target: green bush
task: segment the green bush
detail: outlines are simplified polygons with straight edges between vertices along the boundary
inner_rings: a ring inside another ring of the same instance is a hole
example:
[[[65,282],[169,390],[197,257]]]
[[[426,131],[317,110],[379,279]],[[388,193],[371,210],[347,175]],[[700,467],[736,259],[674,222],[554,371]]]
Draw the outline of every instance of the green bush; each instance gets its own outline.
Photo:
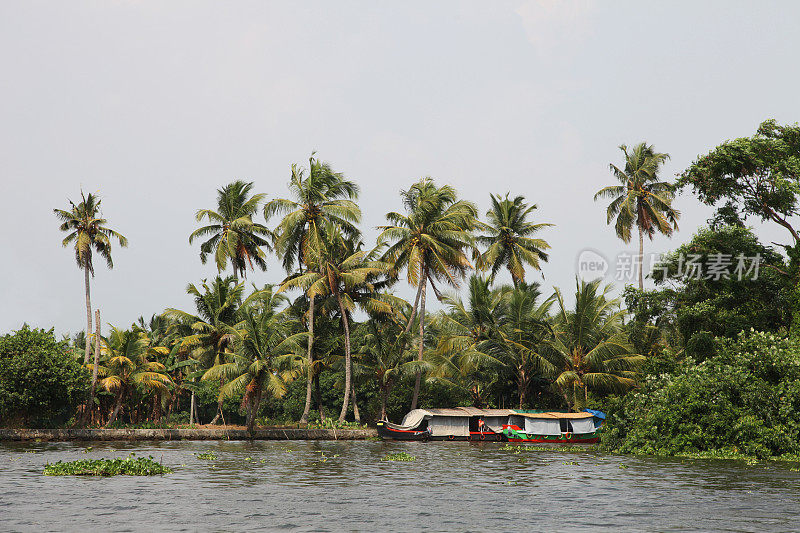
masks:
[[[762,458],[800,454],[800,343],[771,334],[752,332],[740,334],[737,339],[718,339],[714,355],[699,364],[689,357],[669,372],[648,375],[641,388],[610,404],[602,445],[606,449],[627,453],[668,455],[716,453],[731,456],[739,455]]]
[[[0,337],[0,419],[4,425],[19,424],[30,427],[57,424],[69,418],[79,402],[85,399],[90,379],[89,372],[70,354],[66,341],[56,341],[52,330],[31,329],[25,325],[21,330]]]

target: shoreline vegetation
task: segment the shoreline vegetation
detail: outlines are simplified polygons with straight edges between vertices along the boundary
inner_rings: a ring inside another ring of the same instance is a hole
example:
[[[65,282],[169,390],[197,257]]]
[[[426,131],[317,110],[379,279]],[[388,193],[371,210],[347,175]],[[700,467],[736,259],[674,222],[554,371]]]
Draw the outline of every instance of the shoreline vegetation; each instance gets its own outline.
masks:
[[[90,290],[97,257],[111,269],[116,248],[130,243],[102,213],[100,196],[81,194],[80,201],[54,211],[84,279],[86,330],[60,339],[51,331],[27,327],[0,336],[0,426],[7,428],[61,428],[65,431],[204,431],[209,426],[252,436],[263,431],[362,432],[379,419],[399,420],[412,408],[461,406],[559,410],[601,409],[608,414],[598,451],[635,455],[796,461],[800,453],[800,234],[794,226],[800,192],[800,126],[767,120],[751,136],[727,141],[699,157],[672,182],[660,179],[662,166],[669,156],[646,143],[620,147],[619,160],[609,165],[611,186],[599,186],[594,198],[605,203],[606,221],[624,244],[638,239],[637,254],[617,255],[618,287],[587,274],[595,263],[579,264],[574,286],[548,289],[531,280],[551,257],[575,246],[547,240],[550,223],[538,220],[535,195],[490,194],[489,210],[483,214],[453,187],[424,177],[398,193],[397,211],[387,212],[375,243],[363,240],[358,185],[312,154],[307,165],[292,164],[286,192],[260,193],[255,182],[234,181],[216,191],[216,205],[196,211],[197,228],[188,237],[188,245],[199,246],[199,260],[216,266],[217,276],[187,283],[192,309],[165,308],[124,328],[102,323]],[[716,209],[705,226],[679,229],[680,211],[674,204],[679,191]],[[681,238],[673,250],[651,265],[644,265],[645,242],[661,236]],[[786,237],[780,243],[763,243],[747,223],[753,219],[778,226]],[[408,302],[396,294],[398,284],[410,284],[415,294]],[[281,262],[282,271],[266,271],[270,254]],[[441,311],[429,311],[432,297],[442,302]],[[165,234],[162,238],[185,242],[188,236]],[[645,276],[655,288],[644,289]]]

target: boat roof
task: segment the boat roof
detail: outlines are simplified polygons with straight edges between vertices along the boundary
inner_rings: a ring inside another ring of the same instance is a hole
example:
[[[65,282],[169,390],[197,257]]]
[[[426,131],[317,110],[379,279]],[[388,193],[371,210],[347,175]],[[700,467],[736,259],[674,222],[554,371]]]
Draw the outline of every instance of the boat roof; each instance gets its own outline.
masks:
[[[471,407],[458,407],[454,408],[422,409],[428,414],[434,416],[459,417],[471,417],[475,416],[496,417],[502,417],[514,414],[514,411],[510,409],[482,409]]]
[[[518,411],[511,414],[528,418],[551,419],[577,419],[594,418],[595,416],[592,412],[539,412],[535,413]]]

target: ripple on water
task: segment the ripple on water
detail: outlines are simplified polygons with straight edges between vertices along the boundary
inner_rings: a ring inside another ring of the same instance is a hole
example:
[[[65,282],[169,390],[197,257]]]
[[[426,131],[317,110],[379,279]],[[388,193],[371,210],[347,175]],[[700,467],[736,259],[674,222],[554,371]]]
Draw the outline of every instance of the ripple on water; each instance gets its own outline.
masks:
[[[237,530],[276,529],[325,531],[350,530],[418,529],[423,526],[436,530],[506,529],[511,524],[526,524],[534,529],[613,529],[618,531],[707,530],[755,531],[792,530],[800,517],[800,475],[779,464],[745,465],[739,462],[635,458],[583,453],[567,454],[554,451],[516,454],[494,444],[358,442],[222,442],[0,444],[0,463],[5,468],[0,480],[0,530],[104,529],[109,530]],[[176,469],[173,474],[156,478],[74,478],[41,476],[44,463],[60,460],[124,456],[132,452],[160,460]],[[382,462],[384,455],[402,450],[417,457],[413,462]],[[199,460],[195,453],[215,452],[217,460]]]

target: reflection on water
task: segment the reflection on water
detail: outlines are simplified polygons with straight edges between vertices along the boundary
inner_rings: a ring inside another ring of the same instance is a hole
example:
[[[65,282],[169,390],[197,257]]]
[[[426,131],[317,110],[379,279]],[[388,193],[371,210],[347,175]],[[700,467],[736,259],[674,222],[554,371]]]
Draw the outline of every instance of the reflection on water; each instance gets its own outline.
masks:
[[[0,530],[62,530],[169,531],[287,529],[323,531],[354,530],[411,530],[423,528],[451,531],[490,529],[660,531],[668,530],[795,531],[800,523],[800,474],[785,464],[758,464],[750,467],[740,462],[639,458],[583,453],[544,452],[516,454],[501,449],[499,444],[360,442],[274,441],[232,442],[0,443]],[[68,478],[41,476],[45,462],[126,455],[131,452],[152,457],[175,468],[175,473],[161,477]],[[404,451],[417,457],[415,462],[382,462],[387,453]],[[217,460],[198,460],[196,453],[214,451]]]

